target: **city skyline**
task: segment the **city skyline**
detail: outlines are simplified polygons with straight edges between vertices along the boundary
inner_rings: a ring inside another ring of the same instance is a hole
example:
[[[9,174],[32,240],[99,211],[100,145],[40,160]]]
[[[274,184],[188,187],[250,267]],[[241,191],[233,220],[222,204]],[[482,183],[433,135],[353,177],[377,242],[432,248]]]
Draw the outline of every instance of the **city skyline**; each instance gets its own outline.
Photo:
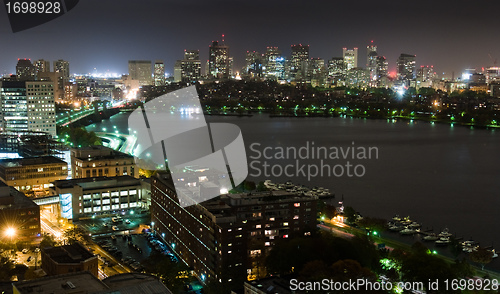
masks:
[[[70,61],[72,73],[110,72],[127,73],[127,60],[165,60],[165,71],[172,74],[175,61],[181,59],[185,49],[200,49],[202,64],[208,59],[208,47],[212,41],[221,40],[221,35],[225,33],[225,40],[235,61],[234,71],[240,71],[244,64],[245,51],[264,51],[267,46],[277,46],[285,56],[290,56],[290,45],[302,43],[310,45],[310,56],[328,59],[342,56],[342,48],[360,47],[359,65],[366,66],[365,48],[373,40],[378,47],[379,54],[387,57],[390,72],[395,70],[397,57],[402,53],[417,55],[417,65],[434,65],[440,75],[450,76],[453,70],[458,77],[465,68],[491,67],[500,54],[500,41],[491,38],[494,34],[493,19],[484,16],[493,7],[468,4],[445,3],[433,4],[431,11],[424,6],[414,7],[408,3],[399,3],[396,7],[391,0],[376,4],[364,2],[356,10],[344,3],[337,4],[314,1],[304,5],[297,1],[287,2],[274,2],[265,6],[259,5],[259,1],[251,3],[234,3],[226,1],[207,2],[193,1],[189,3],[146,1],[139,4],[134,1],[120,1],[120,6],[111,1],[99,2],[85,1],[69,13],[47,24],[14,35],[9,28],[5,11],[0,14],[0,38],[8,43],[16,43],[20,46],[9,46],[3,49],[0,61],[0,75],[13,73],[18,58],[54,60],[62,59]],[[273,17],[266,16],[266,11],[274,11]],[[352,13],[344,14],[345,9],[351,9]],[[112,14],[119,9],[122,13]]]

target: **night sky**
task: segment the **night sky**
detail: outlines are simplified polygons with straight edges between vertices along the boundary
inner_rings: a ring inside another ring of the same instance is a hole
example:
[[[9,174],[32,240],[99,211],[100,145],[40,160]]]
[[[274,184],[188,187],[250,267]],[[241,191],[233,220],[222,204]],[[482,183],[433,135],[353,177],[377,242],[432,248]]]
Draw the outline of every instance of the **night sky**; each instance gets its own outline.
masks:
[[[321,57],[327,60],[332,57],[342,56],[342,47],[359,47],[359,66],[366,66],[366,47],[372,39],[378,47],[379,54],[387,57],[391,71],[395,70],[395,62],[400,53],[417,54],[417,65],[434,65],[438,72],[450,77],[453,70],[458,77],[464,68],[479,68],[493,65],[493,60],[498,58],[500,67],[500,45],[498,12],[500,8],[500,1],[298,1],[264,0],[252,1],[228,0],[189,0],[185,1],[151,0],[82,0],[73,10],[52,22],[14,34],[9,26],[5,9],[0,7],[0,74],[13,73],[18,58],[44,59],[49,60],[64,59],[69,61],[71,73],[105,72],[126,73],[128,59],[164,59],[166,66],[166,71],[172,73],[175,60],[183,58],[183,49],[200,49],[202,62],[208,58],[208,47],[212,40],[220,40],[223,33],[235,60],[235,71],[239,71],[244,64],[244,53],[248,50],[264,52],[266,46],[278,46],[288,57],[291,44],[310,44],[310,57]]]

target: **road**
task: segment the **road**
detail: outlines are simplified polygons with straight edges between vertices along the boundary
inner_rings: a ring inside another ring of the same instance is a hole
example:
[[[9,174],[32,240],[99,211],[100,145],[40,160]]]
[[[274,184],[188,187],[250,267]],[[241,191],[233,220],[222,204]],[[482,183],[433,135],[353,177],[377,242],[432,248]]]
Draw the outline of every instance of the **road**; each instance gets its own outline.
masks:
[[[92,250],[94,254],[99,254],[98,267],[98,278],[103,279],[109,276],[118,274],[123,273],[129,273],[133,271],[120,263],[121,262],[105,251],[96,244],[90,241],[87,245]],[[63,230],[58,226],[49,221],[48,218],[41,214],[41,220],[40,218],[42,232],[50,234],[54,236],[56,240],[61,240],[63,234]],[[102,257],[104,257],[114,265],[113,267],[108,267],[106,266]]]

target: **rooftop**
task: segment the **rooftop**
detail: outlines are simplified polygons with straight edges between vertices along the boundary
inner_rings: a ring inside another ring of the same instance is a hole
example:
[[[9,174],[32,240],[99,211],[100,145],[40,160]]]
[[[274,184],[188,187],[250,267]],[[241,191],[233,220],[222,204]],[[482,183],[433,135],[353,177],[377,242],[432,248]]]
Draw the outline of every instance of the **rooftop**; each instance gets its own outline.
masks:
[[[84,178],[73,179],[67,180],[60,180],[54,181],[54,187],[61,189],[74,188],[72,187],[78,186],[82,187],[83,190],[87,190],[105,188],[123,187],[140,185],[140,180],[135,178],[131,176],[125,175],[127,176],[104,177]]]
[[[48,255],[51,259],[60,264],[76,263],[80,263],[85,261],[91,258],[96,258],[95,255],[88,251],[84,246],[79,243],[75,243],[75,244],[56,247],[50,247],[42,248],[42,252]]]
[[[30,199],[23,193],[19,191],[12,187],[0,185],[0,210],[7,209],[19,209],[24,208],[37,207],[38,205]]]
[[[50,276],[38,279],[13,283],[13,287],[20,293],[47,293],[56,294],[79,293],[94,293],[109,289],[108,287],[89,272],[79,272],[54,276]]]
[[[123,158],[129,159],[134,158],[133,156],[104,146],[95,145],[95,146],[76,148],[71,149],[71,156],[78,159],[83,160],[89,161],[93,160],[116,159],[125,159]]]
[[[52,156],[45,156],[41,157],[32,157],[24,158],[8,159],[4,159],[0,160],[0,166],[7,167],[33,166],[51,164],[59,164],[66,165],[68,164],[64,161],[56,157]]]

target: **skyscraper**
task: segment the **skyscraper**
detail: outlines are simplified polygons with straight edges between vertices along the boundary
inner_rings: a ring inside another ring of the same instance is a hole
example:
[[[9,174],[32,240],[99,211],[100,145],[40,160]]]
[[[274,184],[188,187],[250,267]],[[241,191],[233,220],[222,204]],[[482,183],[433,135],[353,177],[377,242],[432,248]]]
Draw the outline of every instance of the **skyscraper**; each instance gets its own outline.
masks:
[[[56,72],[60,72],[65,82],[69,80],[70,75],[69,62],[61,59],[54,61],[54,71]]]
[[[41,72],[50,72],[50,61],[46,61],[43,59],[39,59],[34,62],[34,64],[36,71],[37,74]]]
[[[307,67],[309,60],[309,45],[296,44],[298,45],[291,45],[291,55],[289,72],[288,76],[292,79],[296,80],[297,79],[304,79],[306,75],[307,71]]]
[[[284,79],[285,75],[284,71],[285,69],[285,58],[281,54],[280,50],[276,47],[267,47],[264,60],[263,68],[264,76],[269,79],[276,79],[280,80]]]
[[[358,48],[349,49],[345,48],[343,48],[343,54],[344,62],[346,67],[346,71],[348,71],[354,68],[358,67]]]
[[[414,80],[415,78],[415,72],[416,56],[414,55],[406,54],[402,53],[399,57],[397,61],[397,79],[404,82],[408,85],[409,85],[409,81]]]
[[[345,67],[344,58],[342,57],[334,57],[328,61],[328,78],[329,82],[337,86],[341,86],[343,83],[345,76]]]
[[[18,81],[22,81],[35,80],[35,68],[31,62],[30,59],[18,59],[18,62],[16,66],[16,71],[17,79]]]
[[[151,61],[145,60],[129,60],[128,64],[129,72],[131,79],[140,81],[139,82],[139,86],[152,85],[152,66]]]
[[[199,50],[184,50],[184,59],[177,61],[174,67],[174,81],[177,82],[183,81],[181,82],[192,83],[198,81],[201,77],[201,61],[199,57]]]
[[[377,56],[376,59],[376,73],[375,77],[377,82],[377,86],[381,86],[380,82],[381,80],[382,79],[388,76],[388,63],[385,57],[383,56]]]
[[[263,59],[262,55],[258,52],[254,51],[247,51],[245,57],[245,62],[244,73],[250,77],[250,78],[254,78],[261,77],[263,74],[263,67],[262,63],[263,63],[262,59]]]
[[[28,131],[41,132],[45,132],[54,137],[56,134],[55,111],[54,90],[54,83],[47,81],[8,82],[4,81],[0,86],[1,129],[6,132],[17,134],[21,134]]]
[[[367,69],[370,75],[370,82],[376,81],[377,77],[376,68],[377,70],[377,59],[378,55],[377,50],[377,46],[373,44],[373,41],[371,41],[371,44],[367,46]]]
[[[221,44],[217,41],[213,41],[209,48],[209,77],[217,79],[229,79],[229,68],[230,70],[229,61],[229,47],[223,44]]]
[[[162,60],[156,60],[154,66],[154,85],[157,86],[164,86],[165,84],[165,68],[164,64]]]

